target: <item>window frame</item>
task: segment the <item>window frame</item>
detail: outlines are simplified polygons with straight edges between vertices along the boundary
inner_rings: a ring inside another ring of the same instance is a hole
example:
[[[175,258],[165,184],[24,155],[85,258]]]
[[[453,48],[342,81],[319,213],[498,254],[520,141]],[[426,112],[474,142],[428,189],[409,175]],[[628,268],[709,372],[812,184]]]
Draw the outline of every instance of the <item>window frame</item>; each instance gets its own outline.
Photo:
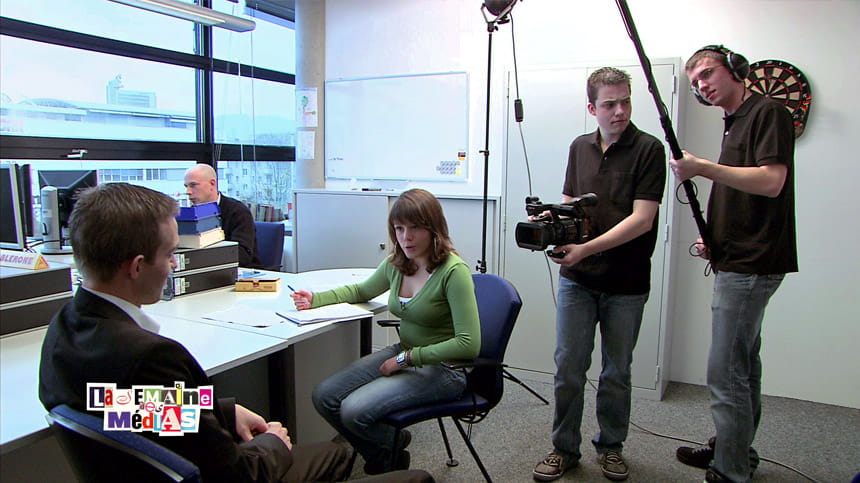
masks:
[[[295,162],[295,146],[271,146],[247,144],[214,143],[213,86],[213,73],[219,73],[286,84],[295,86],[295,74],[212,58],[212,27],[198,25],[198,42],[200,54],[192,54],[81,33],[0,16],[0,34],[7,36],[72,48],[173,65],[194,68],[197,73],[198,138],[204,141],[195,143],[159,141],[86,139],[76,138],[21,136],[0,134],[0,159],[46,159],[81,158],[75,151],[86,148],[84,159],[103,160],[193,160],[215,166],[218,161],[239,161],[256,159],[278,162]]]

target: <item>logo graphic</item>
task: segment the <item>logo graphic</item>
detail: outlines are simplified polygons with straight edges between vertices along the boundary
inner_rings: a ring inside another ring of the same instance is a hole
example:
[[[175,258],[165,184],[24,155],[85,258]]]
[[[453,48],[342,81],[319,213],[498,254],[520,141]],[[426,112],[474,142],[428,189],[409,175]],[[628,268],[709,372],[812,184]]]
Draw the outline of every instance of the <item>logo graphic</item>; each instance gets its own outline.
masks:
[[[104,429],[109,430],[138,432],[149,431],[156,432],[161,436],[180,436],[187,432],[198,433],[201,410],[212,410],[214,402],[214,386],[201,386],[197,388],[186,388],[183,382],[175,382],[173,387],[149,386],[133,386],[128,389],[117,388],[115,383],[87,383],[87,411],[104,411]]]

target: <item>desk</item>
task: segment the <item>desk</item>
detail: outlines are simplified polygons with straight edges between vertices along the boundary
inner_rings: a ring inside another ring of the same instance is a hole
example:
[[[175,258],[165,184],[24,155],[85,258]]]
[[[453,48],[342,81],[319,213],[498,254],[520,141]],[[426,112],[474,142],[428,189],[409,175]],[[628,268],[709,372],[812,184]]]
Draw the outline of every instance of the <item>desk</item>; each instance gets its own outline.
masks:
[[[198,315],[227,308],[236,303],[292,304],[286,284],[317,291],[364,280],[374,269],[344,269],[295,274],[268,272],[263,274],[282,278],[282,290],[277,293],[238,293],[230,287],[178,297],[174,300],[143,307],[145,311],[161,325],[160,333],[183,344],[212,378],[218,395],[233,395],[232,387],[225,378],[238,371],[263,379],[275,394],[266,396],[286,404],[289,417],[283,418],[294,435],[306,434],[303,442],[329,438],[313,438],[314,432],[322,428],[334,434],[326,423],[311,424],[309,414],[321,421],[311,407],[310,392],[316,380],[327,375],[315,366],[330,364],[325,370],[332,372],[359,356],[354,325],[327,322],[299,327],[291,323],[263,329],[203,320]],[[41,350],[47,327],[40,328],[0,338],[0,452],[4,457],[4,474],[17,462],[18,466],[38,465],[41,471],[51,471],[49,461],[66,464],[47,428],[44,409],[38,399],[38,375]],[[370,318],[361,319],[361,353],[370,352]],[[372,311],[382,311],[382,298],[361,306]],[[319,343],[326,351],[320,352],[312,343]],[[259,367],[269,374],[258,375]],[[256,404],[248,403],[248,408],[257,409]],[[46,455],[55,452],[53,461]],[[300,381],[296,376],[309,376]],[[297,430],[297,423],[305,424]],[[319,353],[327,354],[321,360]]]
[[[294,342],[299,342],[330,328],[339,321],[332,321],[300,326],[288,321],[268,327],[261,328],[205,319],[205,315],[230,308],[240,304],[262,309],[281,310],[294,307],[288,286],[298,289],[306,289],[317,292],[340,286],[365,280],[376,269],[333,269],[305,272],[299,274],[261,271],[261,277],[281,278],[281,290],[277,292],[236,292],[231,286],[190,295],[182,296],[170,301],[163,301],[152,305],[144,306],[143,310],[155,318],[161,315],[167,315],[210,325],[274,337]],[[364,355],[371,352],[371,318],[361,319],[360,354]],[[387,292],[369,302],[357,305],[375,314],[384,311],[387,307]]]
[[[48,427],[45,417],[46,412],[38,399],[38,376],[42,342],[48,327],[42,327],[31,331],[0,338],[0,366],[2,373],[0,380],[0,393],[2,397],[0,417],[0,442],[3,446],[3,454],[26,443],[29,437],[43,437],[36,433]],[[261,335],[235,331],[215,326],[204,325],[178,318],[162,315],[157,318],[161,326],[160,334],[181,342],[196,358],[208,375],[213,376],[251,361],[270,355],[283,349],[288,345],[287,341]]]
[[[266,364],[257,363],[253,368],[246,367],[243,374],[234,373],[230,379],[215,378],[212,383],[227,389],[220,394],[251,394],[260,397],[261,385],[268,385],[268,396],[265,400],[255,399],[252,407],[273,418],[285,422],[294,440],[303,443],[328,440],[335,435],[334,430],[316,412],[311,403],[311,392],[317,383],[361,356],[372,351],[372,315],[358,320],[358,331],[354,325],[341,322],[356,322],[355,318],[322,322],[300,326],[288,321],[262,328],[205,319],[205,315],[239,305],[274,311],[294,308],[288,286],[320,291],[365,280],[375,269],[332,269],[297,274],[261,271],[261,277],[281,278],[281,290],[277,292],[236,292],[232,286],[179,297],[144,307],[144,311],[156,319],[163,316],[175,317],[196,323],[228,330],[273,338],[284,343],[286,349],[270,357]],[[372,313],[385,311],[387,294],[383,294],[372,301],[358,305]]]

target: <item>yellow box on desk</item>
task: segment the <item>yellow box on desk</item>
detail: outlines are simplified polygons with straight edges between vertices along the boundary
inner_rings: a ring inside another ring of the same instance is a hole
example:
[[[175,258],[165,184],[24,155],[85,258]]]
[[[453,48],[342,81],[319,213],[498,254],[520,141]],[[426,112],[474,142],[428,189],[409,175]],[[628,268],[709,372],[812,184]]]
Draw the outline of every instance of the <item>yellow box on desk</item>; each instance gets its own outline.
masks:
[[[277,278],[272,279],[254,278],[245,278],[241,279],[238,279],[235,285],[236,292],[278,292],[280,289],[281,279]]]

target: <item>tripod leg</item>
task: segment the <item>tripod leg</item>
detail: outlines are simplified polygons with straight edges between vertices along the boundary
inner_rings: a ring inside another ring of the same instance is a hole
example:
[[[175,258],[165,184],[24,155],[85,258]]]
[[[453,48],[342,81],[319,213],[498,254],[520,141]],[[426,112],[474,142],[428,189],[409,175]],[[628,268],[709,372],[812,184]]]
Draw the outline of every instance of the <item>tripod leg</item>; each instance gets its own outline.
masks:
[[[544,404],[549,405],[548,401],[519,379],[508,371],[508,370],[503,368],[503,377],[513,382],[517,383],[533,395],[542,401]]]

